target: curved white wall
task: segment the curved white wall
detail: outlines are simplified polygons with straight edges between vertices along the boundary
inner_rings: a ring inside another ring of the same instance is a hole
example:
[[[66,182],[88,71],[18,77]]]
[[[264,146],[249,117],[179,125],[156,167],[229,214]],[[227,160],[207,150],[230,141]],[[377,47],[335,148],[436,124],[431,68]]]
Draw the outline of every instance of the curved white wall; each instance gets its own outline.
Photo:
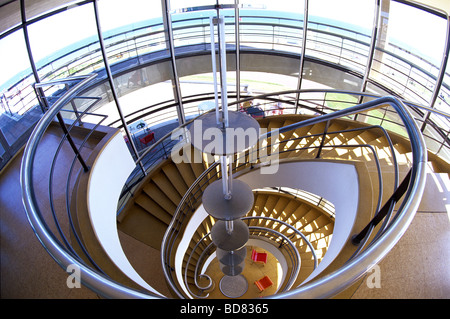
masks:
[[[124,184],[136,165],[129,152],[122,136],[118,133],[107,143],[92,166],[88,186],[88,206],[90,219],[96,236],[103,248],[110,258],[123,273],[142,287],[152,292],[162,296],[142,279],[132,266],[126,256],[121,245],[117,229],[117,204]]]
[[[358,174],[354,165],[330,161],[317,160],[313,161],[306,161],[279,163],[278,171],[274,174],[261,174],[261,170],[255,170],[243,175],[238,178],[245,182],[253,189],[265,187],[276,187],[281,186],[290,187],[307,191],[323,197],[334,204],[335,208],[335,224],[332,239],[325,256],[315,271],[307,278],[305,282],[311,279],[319,273],[329,265],[339,253],[345,244],[354,222],[357,212],[359,197],[359,189]]]

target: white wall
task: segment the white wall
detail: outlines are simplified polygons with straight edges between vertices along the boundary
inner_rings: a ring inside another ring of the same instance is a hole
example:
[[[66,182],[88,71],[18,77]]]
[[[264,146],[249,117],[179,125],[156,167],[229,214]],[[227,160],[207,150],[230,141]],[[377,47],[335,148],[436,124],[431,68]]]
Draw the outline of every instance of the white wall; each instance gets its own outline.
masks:
[[[307,191],[323,197],[335,205],[335,212],[336,216],[332,239],[324,258],[315,271],[308,277],[306,281],[310,280],[328,266],[331,262],[339,253],[346,242],[353,225],[357,212],[359,196],[358,175],[354,165],[335,162],[319,161],[303,161],[299,162],[294,162],[280,163],[276,174],[261,174],[259,170],[255,170],[241,176],[239,179],[245,182],[253,189],[264,187],[276,187],[281,186],[290,187]]]
[[[144,288],[154,293],[160,294],[143,280],[131,265],[124,252],[119,239],[117,227],[117,205],[121,191],[129,175],[136,166],[120,133],[118,133],[107,143],[92,166],[88,186],[88,206],[90,219],[96,236],[105,251],[118,268],[131,279]]]

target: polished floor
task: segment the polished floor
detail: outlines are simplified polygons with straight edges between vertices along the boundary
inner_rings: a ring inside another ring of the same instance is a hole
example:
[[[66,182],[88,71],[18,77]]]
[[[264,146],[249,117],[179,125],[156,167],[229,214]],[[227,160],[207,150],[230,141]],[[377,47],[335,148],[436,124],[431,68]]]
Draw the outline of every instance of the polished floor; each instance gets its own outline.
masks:
[[[244,283],[246,287],[243,291],[242,295],[239,294],[241,287],[236,287],[236,294],[232,288],[228,290],[223,288],[221,290],[221,282],[225,276],[220,269],[218,259],[214,259],[208,267],[205,273],[210,276],[214,283],[214,289],[209,292],[209,298],[216,299],[234,299],[230,297],[236,296],[237,299],[247,299],[260,298],[274,294],[277,290],[281,281],[281,275],[277,260],[269,251],[253,246],[247,246],[247,255],[245,261],[245,266],[241,275],[247,283]],[[259,252],[267,252],[267,264],[255,263],[251,262],[251,256],[252,248]],[[274,284],[261,292],[254,283],[263,277],[268,276]],[[243,285],[243,283],[238,282],[239,286]]]
[[[350,298],[373,299],[379,298],[396,299],[422,298],[420,299],[450,298],[450,249],[449,190],[444,188],[441,194],[435,194],[442,201],[438,204],[435,199],[425,197],[411,225],[399,242],[385,258],[379,262],[378,285],[373,284],[373,276],[365,278]],[[0,258],[0,297],[4,299],[65,299],[100,298],[87,288],[68,288],[67,283],[68,274],[49,256],[34,234],[28,222],[21,200],[20,173],[21,152],[0,174]],[[159,252],[136,242],[127,236],[121,233],[122,244],[132,263],[145,280],[164,293],[169,293],[165,285],[159,258]],[[253,278],[249,277],[248,294],[242,298],[257,298],[263,296],[267,291],[260,294],[253,283]],[[254,278],[271,271],[272,263],[263,267],[255,265]],[[45,162],[48,151],[44,149],[39,155],[39,166],[46,168],[49,164]],[[217,294],[217,298],[224,298],[217,285],[211,295]],[[37,171],[35,183],[42,183],[41,173]],[[39,186],[44,189],[48,186],[44,184]],[[49,135],[50,142],[54,136]],[[216,278],[217,284],[221,279]]]

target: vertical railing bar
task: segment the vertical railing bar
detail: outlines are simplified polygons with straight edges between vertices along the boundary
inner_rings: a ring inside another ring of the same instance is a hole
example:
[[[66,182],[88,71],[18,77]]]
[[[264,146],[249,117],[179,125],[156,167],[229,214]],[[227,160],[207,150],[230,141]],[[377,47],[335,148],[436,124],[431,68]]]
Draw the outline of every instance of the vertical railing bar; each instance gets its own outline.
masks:
[[[80,118],[78,110],[74,101],[74,98],[73,100],[72,98],[70,103],[77,118],[80,126],[83,126],[83,122],[81,120],[81,116]],[[66,82],[65,87],[67,91],[69,88],[69,86]]]
[[[216,118],[216,122],[219,126],[220,122],[219,113],[218,91],[217,75],[216,56],[214,26],[214,17],[210,16],[210,42],[211,46],[210,48],[211,52],[212,70],[213,77],[214,95],[215,102]]]
[[[375,53],[377,37],[379,26],[380,15],[381,9],[381,3],[380,5],[381,0],[375,0],[375,8],[372,31],[371,39],[371,43],[369,49],[369,53],[368,60],[362,82],[361,88],[361,92],[365,91],[367,86],[368,80],[372,66],[373,62],[373,58]],[[365,96],[361,95],[358,104],[362,104]],[[356,114],[353,120],[356,120],[358,114]]]
[[[411,178],[412,170],[411,168],[406,176],[398,188],[394,192],[385,204],[377,213],[374,217],[364,229],[357,234],[352,237],[352,243],[358,246],[362,239],[368,234],[369,230],[378,225],[378,224],[386,215],[388,213],[392,203],[396,203],[403,195],[406,191],[408,187]]]
[[[235,0],[235,44],[236,52],[235,50],[236,76],[236,98],[239,102],[240,98],[241,85],[240,72],[240,25],[239,20],[240,16],[240,12],[238,4],[239,4],[239,0]],[[237,110],[239,109],[239,105],[237,105]]]
[[[124,130],[131,146],[132,151],[136,159],[140,157],[133,139],[130,132],[120,104],[119,99],[115,85],[113,75],[109,64],[102,32],[98,8],[98,0],[93,0],[94,12],[99,43],[108,80],[113,97],[116,104],[116,108],[118,112],[120,118],[123,125]],[[144,175],[146,175],[146,172],[142,162],[138,162],[138,166],[139,165]]]
[[[40,83],[40,79],[34,60],[29,40],[27,21],[25,11],[25,0],[20,0],[20,5],[22,25],[22,29],[24,34],[24,38],[28,55],[29,60],[36,83],[38,84]],[[76,155],[86,173],[89,169],[85,162],[68,132],[63,120],[59,112],[58,111],[57,118],[59,123],[65,135],[67,135],[67,139],[72,149]],[[45,99],[40,100],[45,104],[40,106],[43,110],[48,109],[48,105]],[[35,91],[38,91],[42,98],[45,95],[41,88],[35,86]]]
[[[330,121],[328,120],[325,125],[324,132],[322,134],[321,144],[320,144],[317,155],[316,154],[316,159],[319,159],[321,155],[321,154],[325,141],[328,132],[329,124],[330,126]]]
[[[450,17],[447,13],[447,25],[445,45],[443,56],[441,61],[441,65],[433,93],[430,103],[430,108],[434,108],[434,106],[439,95],[440,90],[444,79],[450,53]],[[431,115],[431,112],[428,112],[425,117],[421,128],[421,132],[424,132],[428,121]]]
[[[308,14],[309,0],[304,0],[304,9],[303,30],[302,45],[299,66],[299,73],[298,78],[297,91],[301,90],[303,74],[304,65],[306,48],[307,33],[308,23]],[[293,113],[297,114],[299,101],[300,97],[300,92],[296,92],[295,104],[294,106],[295,112]]]
[[[169,48],[171,62],[171,66],[173,75],[172,81],[174,90],[175,97],[177,101],[177,112],[178,120],[180,125],[184,124],[186,121],[185,117],[179,78],[177,69],[175,51],[173,33],[172,22],[170,10],[170,5],[169,0],[162,0],[163,16],[163,22],[166,26],[166,37]]]

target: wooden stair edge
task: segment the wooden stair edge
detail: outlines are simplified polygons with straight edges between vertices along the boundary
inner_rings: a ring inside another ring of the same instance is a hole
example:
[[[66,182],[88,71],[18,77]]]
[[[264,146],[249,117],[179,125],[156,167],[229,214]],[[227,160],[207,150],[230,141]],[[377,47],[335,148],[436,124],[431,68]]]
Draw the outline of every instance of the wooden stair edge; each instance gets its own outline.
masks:
[[[143,191],[145,186],[152,180],[153,176],[159,172],[162,168],[162,167],[168,163],[172,162],[173,161],[169,158],[162,160],[158,162],[154,168],[152,169],[151,173],[146,175],[139,183],[139,184],[132,195],[127,201],[124,206],[121,212],[117,217],[118,218],[118,222],[120,222],[126,217],[127,213],[135,204],[135,198],[137,198]]]
[[[444,159],[435,154],[430,151],[428,151],[428,162],[430,162],[434,172],[439,173],[447,173],[447,174],[450,179],[450,163],[448,162]]]
[[[428,150],[429,161],[433,162],[433,167],[441,172],[448,173],[450,164],[449,162],[435,154],[432,151]],[[400,134],[387,130],[387,131],[395,149],[395,145],[402,145],[404,152],[411,152],[411,147],[409,141],[406,137]],[[318,116],[314,115],[296,114],[285,114],[283,115],[278,115],[277,118],[284,119],[287,121],[291,121],[294,123],[298,122]],[[373,126],[372,124],[361,122],[356,122],[349,119],[340,118],[338,119],[334,119],[333,122],[342,124],[343,125],[347,125],[348,128],[367,127]],[[374,131],[377,129],[373,129],[370,131]],[[377,130],[380,131],[380,129]],[[449,175],[450,178],[450,172]]]

